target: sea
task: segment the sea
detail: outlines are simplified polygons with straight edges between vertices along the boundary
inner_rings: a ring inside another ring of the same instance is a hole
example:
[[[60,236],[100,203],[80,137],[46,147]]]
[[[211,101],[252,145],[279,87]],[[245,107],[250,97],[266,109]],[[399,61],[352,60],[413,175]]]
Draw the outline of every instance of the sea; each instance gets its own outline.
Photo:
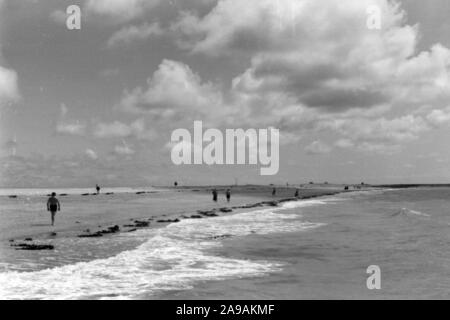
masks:
[[[96,223],[110,221],[118,222],[144,216],[161,217],[181,217],[211,205],[209,196],[198,193],[153,190],[149,197],[139,198],[130,190],[116,190],[115,195],[108,198],[86,197],[82,201],[78,194],[84,190],[58,190],[69,194],[62,204],[68,216],[56,216],[59,220],[75,219],[82,220],[78,231],[64,226],[57,230],[58,236],[50,237],[47,225],[36,222],[45,219],[37,213],[45,198],[42,191],[29,190],[16,199],[6,197],[14,191],[5,189],[0,197],[0,249],[0,299],[270,299],[450,299],[450,188],[412,188],[359,191],[303,200],[285,202],[276,207],[262,207],[243,209],[215,217],[199,219],[182,219],[177,223],[169,223],[99,238],[77,238],[76,233]],[[55,249],[47,251],[30,251],[14,250],[9,238],[22,236],[13,230],[24,224],[28,226],[26,231],[40,229],[33,236],[38,242],[54,244]],[[371,267],[377,267],[380,286],[376,289],[368,285]],[[240,202],[251,202],[252,198],[244,198]]]

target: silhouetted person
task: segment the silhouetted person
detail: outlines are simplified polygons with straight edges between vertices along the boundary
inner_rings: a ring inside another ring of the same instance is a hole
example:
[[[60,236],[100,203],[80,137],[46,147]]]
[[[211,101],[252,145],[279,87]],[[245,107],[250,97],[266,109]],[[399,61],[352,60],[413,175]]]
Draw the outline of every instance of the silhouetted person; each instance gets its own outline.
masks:
[[[231,195],[231,191],[232,190],[228,189],[226,191],[226,196],[227,202],[230,202]]]
[[[178,182],[175,181],[174,184],[175,188],[176,187],[178,186]]]
[[[272,196],[275,196],[276,194],[276,188],[273,188],[272,192]]]
[[[295,192],[295,197],[299,197],[299,191],[297,188]]]
[[[213,189],[212,193],[213,195],[213,201],[217,202],[218,198],[218,193],[216,189]]]
[[[60,211],[60,205],[59,200],[55,197],[56,195],[57,194],[53,192],[47,202],[47,210],[51,212],[51,216],[52,226],[54,225],[54,221],[55,215],[57,211]]]
[[[99,185],[97,183],[96,188],[97,194],[99,194],[101,189]]]

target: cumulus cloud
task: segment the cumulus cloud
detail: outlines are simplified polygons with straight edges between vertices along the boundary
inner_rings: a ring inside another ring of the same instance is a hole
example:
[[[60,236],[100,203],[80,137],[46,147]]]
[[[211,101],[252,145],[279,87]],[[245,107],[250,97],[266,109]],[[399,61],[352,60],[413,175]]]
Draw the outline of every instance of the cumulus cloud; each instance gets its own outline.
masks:
[[[323,114],[310,119],[311,123],[309,127],[312,132],[320,132],[336,139],[334,145],[339,148],[364,151],[365,152],[388,153],[392,153],[400,150],[400,146],[416,139],[423,133],[429,131],[432,127],[425,117],[417,115],[410,115],[387,118],[382,116],[378,117],[371,116],[364,117],[353,112],[348,112],[340,115],[332,114]]]
[[[86,149],[85,152],[86,155],[89,159],[96,160],[98,159],[98,155],[97,154],[94,150],[90,149]]]
[[[355,141],[380,141],[401,143],[413,140],[421,133],[429,129],[427,122],[421,117],[409,115],[391,119],[380,118],[376,119],[351,119],[332,121],[326,124],[321,124],[325,127],[329,126],[330,129],[333,129],[349,139]]]
[[[424,52],[418,52],[419,27],[407,24],[406,14],[397,2],[385,0],[338,1],[320,0],[248,0],[222,0],[205,15],[184,11],[171,26],[179,46],[192,54],[247,61],[249,66],[233,79],[228,97],[224,98],[218,93],[208,95],[216,98],[208,110],[214,110],[214,104],[227,111],[225,118],[233,119],[227,123],[243,123],[248,118],[253,125],[278,127],[284,135],[297,136],[303,133],[327,132],[336,136],[335,145],[341,148],[355,147],[361,150],[379,152],[396,150],[398,145],[415,139],[433,126],[446,123],[449,113],[444,110],[450,98],[450,50],[437,43]],[[159,83],[164,84],[154,73],[147,91],[138,90],[126,97],[122,102],[155,113],[161,105],[159,113],[188,109],[195,113],[202,109],[195,103],[181,103],[174,98],[156,99],[165,96],[156,94]],[[368,7],[375,5],[380,8],[382,16],[382,30],[371,30],[366,27]],[[435,110],[428,115],[414,113],[422,105],[431,105]],[[169,74],[161,66],[158,74]],[[319,141],[310,149],[321,149]],[[181,108],[171,108],[172,104]]]
[[[88,13],[110,18],[118,22],[123,22],[130,21],[136,18],[141,17],[148,11],[154,8],[161,3],[161,0],[88,0],[86,4],[86,8]]]
[[[115,32],[109,39],[107,44],[110,48],[119,46],[124,45],[128,45],[133,42],[145,40],[152,36],[159,36],[163,34],[163,32],[158,23],[151,24],[145,23],[137,26],[127,26]]]
[[[120,103],[122,109],[128,111],[145,113],[158,119],[182,119],[199,117],[199,119],[219,119],[227,114],[229,110],[225,104],[223,98],[221,91],[214,85],[208,82],[203,82],[199,75],[193,72],[187,65],[180,62],[168,60],[164,60],[160,65],[158,69],[147,82],[147,87],[140,87],[136,88],[130,92],[125,92]]]
[[[86,125],[82,123],[78,120],[74,121],[76,122],[67,123],[69,122],[62,122],[57,124],[56,128],[56,132],[60,134],[72,135],[76,135],[81,136],[85,134],[86,126]]]
[[[337,1],[283,0],[278,1],[264,0],[223,0],[205,16],[200,17],[192,13],[184,13],[171,29],[179,34],[179,44],[193,53],[200,53],[213,56],[228,56],[248,57],[251,66],[234,80],[234,90],[260,95],[272,92],[288,95],[296,102],[311,107],[324,108],[334,111],[345,110],[351,108],[370,108],[386,103],[421,102],[425,100],[441,101],[450,98],[448,71],[450,64],[450,50],[440,45],[433,46],[429,51],[415,55],[418,34],[417,27],[405,24],[405,13],[393,2],[386,0]],[[369,30],[366,26],[367,8],[375,4],[381,9],[383,20],[382,30]]]
[[[326,144],[321,141],[318,140],[311,143],[311,144],[305,147],[305,150],[307,153],[312,155],[323,154],[331,152],[332,148]]]
[[[444,109],[435,109],[430,112],[426,117],[426,118],[429,122],[432,125],[437,126],[450,123],[450,107],[448,107]]]
[[[0,108],[8,104],[16,102],[19,100],[20,96],[18,85],[18,77],[17,72],[13,70],[3,66],[4,62],[2,58],[2,54],[0,50],[0,107]],[[4,1],[0,1],[0,16],[2,13],[2,8]],[[0,48],[1,50],[1,41],[0,43]]]
[[[15,102],[19,99],[18,78],[17,73],[13,70],[5,68],[0,65],[0,107],[8,103]]]
[[[124,155],[129,156],[135,154],[135,150],[133,149],[128,145],[124,142],[123,141],[123,145],[118,145],[114,147],[114,153],[118,155]]]
[[[354,146],[354,144],[351,140],[347,139],[340,139],[335,142],[335,146],[339,147],[340,148],[350,148]]]
[[[123,138],[134,137],[138,139],[145,140],[151,140],[156,136],[155,132],[151,129],[146,128],[145,121],[142,119],[138,119],[130,124],[126,124],[119,121],[115,121],[111,123],[98,123],[94,129],[94,136],[98,138]]]
[[[180,122],[200,119],[209,124],[279,128],[283,144],[297,143],[305,134],[325,133],[334,139],[328,143],[340,148],[377,152],[397,150],[398,145],[415,139],[430,128],[450,122],[450,112],[446,110],[450,96],[450,50],[440,44],[432,45],[428,51],[417,52],[419,33],[418,26],[408,26],[405,13],[396,2],[385,0],[338,1],[312,0],[223,0],[217,2],[205,1],[212,5],[210,12],[184,11],[168,30],[161,30],[159,24],[142,23],[121,28],[107,41],[110,47],[127,44],[169,31],[174,35],[179,46],[192,54],[247,62],[247,66],[238,72],[230,84],[229,90],[203,79],[185,63],[166,59],[149,78],[146,84],[124,92],[119,104],[120,110],[145,115],[157,125],[164,124],[176,125]],[[121,21],[131,21],[158,5],[158,1],[97,1],[89,0],[87,6],[91,13],[115,17]],[[98,124],[94,130],[94,137],[103,138],[152,137],[142,121],[128,124],[119,121]],[[382,30],[370,30],[366,27],[367,7],[377,5],[382,11]],[[331,147],[318,140],[306,148],[311,153],[330,151]],[[414,112],[423,105],[430,105],[433,111],[427,114]]]
[[[94,135],[99,138],[115,138],[120,137],[118,138],[126,137],[130,136],[132,134],[132,130],[131,127],[121,122],[117,121],[115,121],[115,122],[107,124],[106,123],[102,123],[98,124],[94,132]]]
[[[77,120],[69,120],[67,119],[68,109],[66,105],[65,104],[61,104],[60,109],[60,117],[56,124],[56,132],[59,134],[79,136],[81,136],[85,135],[87,126],[84,122]]]

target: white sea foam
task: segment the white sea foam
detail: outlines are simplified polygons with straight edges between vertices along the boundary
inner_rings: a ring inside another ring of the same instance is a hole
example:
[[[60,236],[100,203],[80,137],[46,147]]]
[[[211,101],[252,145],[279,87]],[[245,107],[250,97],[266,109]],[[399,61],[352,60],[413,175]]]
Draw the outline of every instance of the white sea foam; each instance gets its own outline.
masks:
[[[127,298],[138,297],[143,294],[151,294],[159,290],[182,289],[188,289],[195,280],[223,279],[244,276],[257,276],[277,269],[281,266],[276,263],[225,258],[208,254],[204,251],[218,244],[211,241],[207,242],[190,242],[157,235],[134,250],[126,251],[107,259],[100,259],[84,263],[80,263],[36,272],[12,272],[0,274],[0,298],[5,299],[72,299],[116,297]]]
[[[309,200],[295,201],[286,202],[282,204],[282,208],[289,209],[293,209],[297,208],[313,206],[318,205],[322,205],[333,200],[335,200],[339,201],[339,199],[333,199],[329,198],[331,199],[316,200],[318,199]]]
[[[323,224],[305,222],[298,219],[298,216],[280,213],[273,209],[264,209],[250,212],[220,217],[211,219],[193,220],[186,220],[181,223],[169,225],[165,230],[174,237],[180,237],[186,239],[204,239],[210,237],[219,235],[242,236],[253,234],[264,234],[300,231],[321,226]]]
[[[430,215],[429,214],[418,211],[412,210],[405,208],[403,208],[393,214],[392,216],[417,216],[430,217]]]
[[[213,253],[213,249],[221,246],[220,236],[235,237],[256,234],[262,235],[273,233],[301,231],[319,227],[323,224],[304,222],[295,215],[282,213],[283,210],[295,207],[292,203],[285,203],[283,207],[265,209],[213,218],[197,220],[186,220],[155,230],[147,229],[135,233],[135,237],[147,237],[148,240],[138,247],[109,258],[77,263],[34,272],[8,272],[0,273],[0,299],[73,299],[118,298],[122,299],[143,297],[167,290],[176,290],[189,289],[196,281],[215,280],[263,275],[272,272],[279,271],[283,264],[276,261],[254,261],[220,256]],[[303,201],[303,206],[319,204],[318,200]]]

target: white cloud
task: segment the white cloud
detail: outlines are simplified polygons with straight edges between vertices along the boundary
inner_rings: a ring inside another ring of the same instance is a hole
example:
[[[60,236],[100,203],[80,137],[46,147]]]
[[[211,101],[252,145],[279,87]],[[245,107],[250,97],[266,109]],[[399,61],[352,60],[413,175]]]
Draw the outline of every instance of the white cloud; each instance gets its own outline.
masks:
[[[116,145],[114,149],[114,153],[118,154],[119,155],[131,155],[135,154],[135,150],[133,150],[130,146],[126,145]]]
[[[128,45],[133,42],[145,40],[152,36],[160,36],[163,32],[159,25],[160,24],[155,23],[151,24],[145,23],[138,26],[128,26],[124,27],[113,34],[108,40],[107,44],[110,48],[122,45]]]
[[[248,62],[248,67],[235,77],[228,92],[210,82],[206,82],[187,65],[181,62],[165,60],[148,80],[146,85],[124,93],[120,105],[122,110],[145,114],[157,123],[174,123],[199,119],[212,124],[267,127],[272,126],[280,129],[285,144],[296,143],[306,134],[325,133],[332,135],[336,147],[373,152],[395,152],[400,145],[413,140],[436,125],[446,123],[449,112],[443,110],[450,98],[450,50],[441,45],[434,45],[427,51],[417,53],[418,27],[406,24],[406,16],[397,3],[385,0],[338,1],[320,0],[315,1],[303,0],[222,0],[205,15],[199,16],[193,11],[183,13],[170,29],[177,37],[178,44],[193,53]],[[383,20],[381,31],[366,29],[367,7],[375,4],[381,8]],[[331,147],[316,140],[309,148],[309,152],[331,152]],[[130,33],[139,37],[139,27],[123,28],[124,40]],[[427,115],[415,112],[423,105],[431,105],[434,111]]]
[[[121,109],[132,112],[143,112],[158,119],[162,118],[167,119],[191,119],[197,117],[202,117],[199,119],[211,119],[218,120],[225,116],[229,111],[224,103],[221,91],[211,83],[205,82],[186,65],[179,62],[168,60],[164,60],[160,65],[158,69],[148,81],[148,88],[136,88],[130,92],[125,92],[121,102]]]
[[[18,78],[17,73],[13,70],[5,68],[0,65],[0,107],[5,104],[18,101],[20,97],[18,86]]]
[[[118,121],[116,121],[112,123],[99,123],[96,128],[94,132],[94,135],[99,138],[121,138],[130,136],[132,133],[132,129],[128,125]]]
[[[443,109],[435,109],[430,112],[427,116],[426,118],[432,125],[437,126],[450,123],[450,107]]]
[[[86,149],[85,151],[86,157],[87,155],[90,159],[95,160],[99,159],[97,154],[94,150],[90,149]]]
[[[138,139],[145,140],[152,140],[156,135],[154,131],[146,128],[145,121],[142,119],[138,119],[129,125],[119,121],[115,121],[111,123],[98,123],[94,130],[94,136],[98,138],[121,138],[134,137]]]
[[[72,135],[76,135],[81,136],[85,134],[86,126],[85,124],[77,120],[78,121],[67,123],[69,122],[61,122],[57,124],[56,128],[56,132],[62,134]]]
[[[419,134],[429,129],[429,126],[423,118],[410,115],[400,117],[391,119],[380,118],[378,119],[348,119],[329,124],[331,127],[344,136],[354,141],[375,141],[401,143],[413,140],[417,138]]]
[[[266,0],[223,0],[205,16],[199,17],[192,13],[184,13],[171,29],[178,34],[183,48],[187,48],[193,53],[200,53],[214,56],[245,57],[250,60],[250,67],[234,80],[234,89],[239,92],[261,96],[273,93],[291,97],[298,104],[337,111],[353,108],[370,108],[384,104],[403,105],[407,102],[416,104],[447,101],[450,97],[450,83],[448,75],[450,64],[450,50],[440,45],[433,46],[429,51],[415,54],[418,37],[417,27],[405,24],[406,16],[396,3],[386,0],[350,0],[336,1],[282,0],[278,1]],[[367,10],[370,4],[381,8],[383,20],[382,29],[374,31],[366,28]]]
[[[335,142],[335,146],[339,147],[340,148],[350,148],[354,146],[354,144],[351,140],[347,139],[339,139],[339,140]]]
[[[389,155],[397,153],[401,150],[401,146],[399,145],[395,145],[382,143],[370,142],[363,142],[359,145],[358,146],[358,150],[369,153],[373,153]]]
[[[283,145],[288,145],[293,144],[298,142],[302,139],[302,135],[301,135],[297,133],[293,133],[286,131],[284,132],[280,132],[279,136],[280,144]]]
[[[142,16],[148,11],[153,9],[162,2],[159,0],[88,0],[86,4],[87,12],[110,18],[117,22],[124,22],[129,21]]]
[[[81,136],[85,135],[87,126],[84,122],[77,120],[67,120],[67,115],[69,111],[66,105],[63,103],[60,107],[60,117],[56,125],[56,132],[60,134],[70,135]]]
[[[319,154],[323,154],[331,152],[332,148],[326,144],[318,140],[311,143],[311,144],[305,147],[305,151],[309,154],[315,154],[313,155]]]
[[[428,122],[423,117],[410,115],[395,117],[389,119],[384,117],[374,118],[365,118],[360,116],[356,116],[352,113],[348,113],[343,115],[330,114],[314,120],[313,130],[330,134],[337,139],[334,144],[337,147],[367,152],[386,153],[393,153],[399,151],[401,146],[408,142],[418,139],[421,134],[430,130],[431,128]]]
[[[63,118],[67,115],[68,111],[68,106],[67,108],[66,104],[62,103],[60,106],[60,113],[62,118]]]
[[[193,12],[183,12],[170,29],[177,37],[180,47],[193,53],[216,57],[249,61],[249,67],[233,80],[230,96],[234,99],[227,105],[234,106],[228,113],[236,124],[248,118],[254,125],[279,127],[281,132],[292,136],[322,132],[332,134],[336,140],[334,144],[341,148],[352,148],[372,152],[395,152],[400,145],[417,138],[433,126],[444,124],[450,121],[450,112],[446,109],[450,96],[450,50],[439,44],[434,45],[427,51],[417,52],[419,29],[406,23],[406,15],[397,3],[385,0],[338,1],[278,0],[222,0],[206,15],[201,16]],[[382,10],[382,30],[369,30],[366,26],[368,5],[377,5]],[[415,113],[424,105],[431,105],[434,110],[429,114]],[[318,141],[309,149],[326,150]]]

